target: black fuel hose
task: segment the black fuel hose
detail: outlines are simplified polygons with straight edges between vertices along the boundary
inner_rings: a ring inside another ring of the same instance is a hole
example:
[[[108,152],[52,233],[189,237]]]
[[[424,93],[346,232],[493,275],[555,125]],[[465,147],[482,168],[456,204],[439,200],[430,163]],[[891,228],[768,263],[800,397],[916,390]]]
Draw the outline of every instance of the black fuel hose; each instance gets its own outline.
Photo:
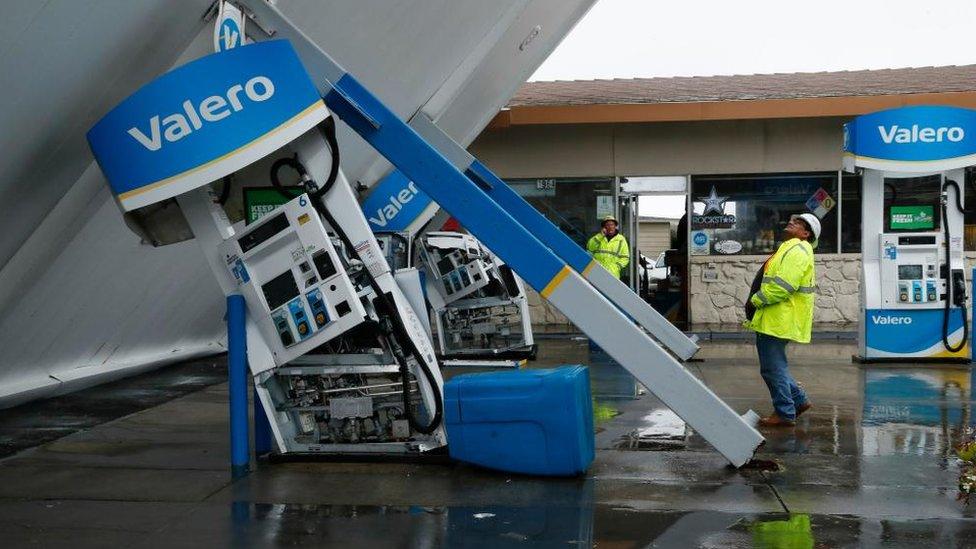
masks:
[[[969,326],[968,321],[968,313],[964,298],[959,305],[962,313],[963,327],[963,335],[961,341],[954,347],[949,342],[949,326],[951,307],[951,301],[955,300],[956,291],[952,277],[952,272],[950,268],[950,234],[947,214],[947,188],[951,186],[955,189],[956,207],[962,214],[969,213],[963,206],[960,196],[961,192],[957,183],[952,180],[946,180],[943,186],[943,193],[946,193],[941,203],[942,222],[944,230],[944,244],[946,263],[946,295],[943,318],[942,337],[944,348],[952,354],[961,351],[968,341]]]
[[[439,426],[443,417],[443,403],[440,391],[436,389],[438,384],[425,360],[403,324],[391,299],[379,286],[374,276],[367,267],[363,272],[376,296],[375,302],[379,304],[383,314],[390,322],[394,338],[399,342],[405,342],[409,353],[414,357],[432,390],[434,398],[434,413],[427,425],[422,425],[413,415],[410,408],[409,367],[403,354],[399,352],[392,352],[399,365],[405,413],[412,428],[421,434],[432,434]],[[272,184],[279,193],[290,199],[294,198],[283,186],[278,177],[278,171],[285,166],[291,167],[299,174],[316,210],[336,232],[348,252],[356,259],[364,263],[358,252],[346,233],[325,206],[322,196],[336,183],[339,166],[339,151],[335,133],[335,123],[331,115],[320,127],[331,152],[333,161],[325,184],[319,189],[296,154],[292,157],[279,158],[272,166],[270,176]],[[396,346],[391,345],[391,350]]]
[[[233,179],[233,175],[226,175],[222,180],[223,185],[220,194],[218,198],[218,202],[220,205],[224,205],[229,197],[230,191],[232,185]]]
[[[961,198],[961,190],[957,182],[950,179],[946,179],[943,185],[943,192],[950,186],[956,190],[955,201],[956,206],[959,212],[965,214],[970,214],[974,212],[974,210],[964,208]],[[973,187],[974,192],[976,192],[976,186],[970,183],[970,187]]]
[[[340,163],[340,152],[336,136],[336,128],[334,116],[330,116],[321,124],[317,126],[329,146],[332,157],[329,174],[325,183],[315,194],[315,198],[320,198],[331,189],[337,179]]]
[[[885,182],[884,186],[891,194],[891,198],[890,203],[897,203],[897,191],[893,184]]]

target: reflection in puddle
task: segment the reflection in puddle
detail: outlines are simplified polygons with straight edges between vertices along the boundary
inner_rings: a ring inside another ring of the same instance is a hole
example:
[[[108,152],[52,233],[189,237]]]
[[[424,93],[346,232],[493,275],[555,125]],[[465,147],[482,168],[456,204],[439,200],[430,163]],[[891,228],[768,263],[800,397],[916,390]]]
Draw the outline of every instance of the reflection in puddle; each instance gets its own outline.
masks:
[[[662,409],[653,411],[642,418],[641,422],[647,425],[632,431],[616,445],[616,449],[637,450],[671,450],[680,449],[686,446],[690,430],[682,419],[670,410]]]
[[[632,401],[640,396],[640,386],[634,377],[599,348],[588,343],[589,373],[593,403],[594,423],[597,432],[602,432],[605,423],[621,414],[620,406],[621,402]]]
[[[821,363],[800,360],[797,365],[819,379],[813,386],[814,410],[802,418],[796,429],[762,431],[767,440],[765,452],[874,456],[897,455],[935,455],[950,460],[953,446],[960,444],[965,427],[976,425],[972,410],[972,371],[967,368],[926,365],[908,368],[885,366],[855,366],[848,363]],[[612,432],[606,446],[630,448],[670,448],[678,437],[655,436],[634,429],[645,425],[630,425],[633,412],[641,413],[641,386],[629,373],[598,347],[584,339],[547,340],[545,349],[554,363],[584,363],[589,365],[597,431]],[[708,367],[708,386],[720,392],[723,398],[743,399],[730,401],[740,412],[751,407],[758,410],[771,405],[758,377],[758,365],[751,359],[755,371],[744,374],[755,379],[745,381],[741,361],[717,359]],[[709,445],[689,431],[686,438],[688,449],[710,449]],[[652,396],[646,406],[658,406]]]
[[[814,548],[814,539],[809,515],[803,514],[791,515],[787,520],[767,520],[754,522],[751,526],[754,547],[784,547],[800,549],[801,548]]]
[[[950,456],[954,446],[960,442],[966,428],[973,423],[971,408],[971,372],[967,370],[927,369],[893,370],[887,369],[866,369],[864,373],[864,399],[861,432],[862,437],[861,454],[867,456],[903,454]]]
[[[610,403],[601,402],[595,398],[593,400],[593,405],[594,423],[598,425],[603,422],[608,421],[621,414],[620,410]]]
[[[262,504],[237,501],[232,506],[235,545],[382,547],[683,547],[817,547],[862,546],[914,547],[920,544],[936,547],[967,546],[976,535],[976,521],[949,519],[927,520],[774,513],[755,514],[713,511],[647,511],[593,504],[587,486],[581,486],[581,498],[567,506],[417,506],[339,506],[312,504]]]
[[[589,358],[589,368],[592,394],[602,399],[617,399],[632,400],[638,398],[641,394],[640,385],[632,375],[604,352],[598,349],[590,349]]]

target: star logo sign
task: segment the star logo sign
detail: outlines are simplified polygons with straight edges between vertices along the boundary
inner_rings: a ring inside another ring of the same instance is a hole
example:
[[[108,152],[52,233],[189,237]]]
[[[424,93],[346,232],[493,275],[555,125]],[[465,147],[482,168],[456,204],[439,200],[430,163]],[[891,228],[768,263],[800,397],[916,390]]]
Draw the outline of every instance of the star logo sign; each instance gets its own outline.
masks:
[[[716,212],[717,214],[724,215],[724,205],[728,198],[729,197],[721,197],[717,195],[715,187],[713,186],[708,197],[698,197],[699,201],[704,203],[705,207],[703,214],[707,214],[710,212]]]

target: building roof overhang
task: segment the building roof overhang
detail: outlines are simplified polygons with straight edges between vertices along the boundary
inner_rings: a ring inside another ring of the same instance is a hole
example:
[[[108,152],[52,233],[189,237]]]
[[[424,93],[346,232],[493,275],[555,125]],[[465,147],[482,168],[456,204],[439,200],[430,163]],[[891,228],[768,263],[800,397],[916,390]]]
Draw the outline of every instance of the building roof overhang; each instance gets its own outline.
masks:
[[[514,126],[531,125],[631,123],[734,120],[783,118],[850,117],[881,110],[913,105],[944,105],[976,109],[976,91],[956,92],[860,96],[690,102],[513,106],[500,111],[489,124],[488,129],[500,129]]]
[[[946,105],[976,109],[976,65],[810,73],[711,76],[705,77],[646,78],[576,81],[532,82],[524,84],[505,108],[495,116],[488,128],[501,128],[520,125],[625,123],[738,120],[781,118],[850,117],[881,110],[913,105]]]

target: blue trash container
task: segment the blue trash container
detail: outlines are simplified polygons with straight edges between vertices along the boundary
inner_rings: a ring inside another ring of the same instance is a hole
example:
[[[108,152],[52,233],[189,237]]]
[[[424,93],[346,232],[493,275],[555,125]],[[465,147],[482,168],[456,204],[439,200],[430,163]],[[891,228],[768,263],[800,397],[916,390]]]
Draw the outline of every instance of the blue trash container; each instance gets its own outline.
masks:
[[[503,471],[535,475],[570,476],[583,474],[595,456],[592,405],[588,372],[584,366],[575,365],[551,369],[508,371],[458,375],[445,384],[445,416],[450,456],[457,460]]]

